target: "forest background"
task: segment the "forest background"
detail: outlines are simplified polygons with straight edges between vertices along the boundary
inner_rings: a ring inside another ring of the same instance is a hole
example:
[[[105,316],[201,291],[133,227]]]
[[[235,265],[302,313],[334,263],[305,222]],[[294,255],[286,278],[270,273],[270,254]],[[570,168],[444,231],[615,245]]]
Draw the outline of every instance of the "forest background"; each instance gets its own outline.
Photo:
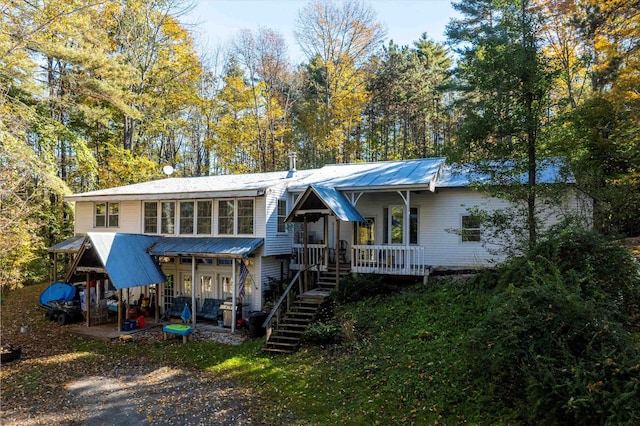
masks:
[[[0,0],[0,285],[4,290],[46,278],[50,267],[46,248],[73,234],[73,213],[63,195],[161,178],[163,165],[173,165],[176,177],[283,170],[288,167],[288,152],[297,151],[299,168],[319,167],[323,164],[446,156],[450,161],[521,159],[526,169],[542,157],[564,156],[571,166],[580,189],[594,198],[594,228],[609,236],[639,236],[640,232],[640,0],[462,0],[454,5],[461,15],[448,24],[446,43],[436,43],[425,34],[409,46],[390,43],[373,9],[363,0],[313,1],[301,6],[296,23],[296,41],[307,60],[297,65],[289,63],[285,39],[274,29],[243,30],[215,49],[199,55],[188,26],[180,20],[194,6],[185,0]],[[535,200],[535,179],[524,197]]]

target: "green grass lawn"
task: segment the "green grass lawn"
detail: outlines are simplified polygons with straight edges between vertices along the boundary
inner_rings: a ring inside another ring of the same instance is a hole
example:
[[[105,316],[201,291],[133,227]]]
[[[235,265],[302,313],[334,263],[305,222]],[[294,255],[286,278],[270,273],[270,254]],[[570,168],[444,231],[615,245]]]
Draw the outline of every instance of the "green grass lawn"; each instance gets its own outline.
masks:
[[[262,420],[271,424],[307,424],[314,425],[337,424],[453,424],[467,422],[475,424],[497,424],[509,417],[509,411],[495,402],[484,400],[475,393],[474,383],[458,362],[457,349],[465,330],[474,325],[487,299],[483,293],[445,283],[431,284],[408,288],[397,294],[374,298],[356,304],[338,307],[338,316],[346,336],[343,344],[323,347],[308,345],[293,355],[283,356],[266,355],[260,351],[264,339],[252,339],[237,347],[205,342],[169,345],[158,343],[141,350],[137,343],[117,346],[75,339],[76,350],[105,352],[114,356],[138,356],[142,353],[151,360],[198,369],[232,378],[242,385],[254,389],[256,401],[260,401],[264,408],[261,412]]]

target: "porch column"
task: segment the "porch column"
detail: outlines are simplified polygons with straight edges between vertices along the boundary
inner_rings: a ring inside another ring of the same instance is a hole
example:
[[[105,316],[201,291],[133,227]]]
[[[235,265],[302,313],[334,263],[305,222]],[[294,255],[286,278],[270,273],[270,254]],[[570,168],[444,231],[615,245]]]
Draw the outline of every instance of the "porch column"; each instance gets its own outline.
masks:
[[[325,246],[324,254],[323,259],[323,266],[326,266],[325,267],[329,265],[329,243],[328,245],[329,239],[329,230],[328,221],[329,217],[330,216],[327,215],[323,216],[323,242]]]
[[[410,230],[410,190],[407,190],[405,200],[405,216],[404,236],[405,247],[403,259],[403,269],[407,270],[409,267],[409,262]]]
[[[165,283],[158,283],[160,284],[156,284],[155,300],[154,315],[156,323],[160,322],[159,321],[160,299],[160,294],[163,294],[164,284]]]
[[[85,298],[86,316],[87,314],[86,321],[87,327],[91,327],[90,308],[90,303],[91,299],[90,294],[90,274],[88,271],[85,278],[86,282],[85,291]]]
[[[304,276],[303,285],[304,291],[308,291],[308,226],[307,217],[308,216],[304,215],[303,228],[303,260]]]
[[[195,256],[192,256],[192,270],[191,274],[192,278],[192,313],[191,311],[192,319],[191,317],[192,323],[192,327],[195,331],[196,321],[196,266],[196,261]]]
[[[117,317],[118,315],[117,324],[117,331],[120,332],[122,328],[122,301],[123,303],[122,296],[122,289],[118,289],[118,302]]]
[[[231,334],[235,333],[236,323],[236,314],[237,294],[236,296],[237,290],[237,283],[236,264],[236,260],[234,257],[232,260],[232,281],[233,285],[232,296],[232,315]]]
[[[57,282],[57,260],[58,256],[56,252],[54,252],[52,253],[53,257],[53,282]]]

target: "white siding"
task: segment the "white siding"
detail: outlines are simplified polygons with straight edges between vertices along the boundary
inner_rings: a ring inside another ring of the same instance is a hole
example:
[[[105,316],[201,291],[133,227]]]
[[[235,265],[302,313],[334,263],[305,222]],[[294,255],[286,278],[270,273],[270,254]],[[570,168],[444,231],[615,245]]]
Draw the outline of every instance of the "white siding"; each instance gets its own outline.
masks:
[[[265,202],[262,212],[265,215],[263,221],[265,225],[265,243],[264,250],[265,256],[284,254],[291,254],[291,246],[293,239],[293,233],[287,225],[287,233],[277,233],[277,205],[279,199],[287,199],[287,206],[288,212],[293,207],[293,203],[285,193],[286,187],[284,184],[278,186],[272,187],[267,191],[264,198]]]
[[[272,279],[280,280],[281,276],[281,260],[273,256],[262,257],[261,278],[261,283],[260,287],[262,296],[262,289],[268,285],[269,277],[274,278]],[[286,260],[282,260],[283,264],[284,277],[285,281],[289,275],[288,272],[288,265]],[[262,306],[262,297],[260,297],[260,309]]]
[[[107,232],[130,233],[141,233],[141,201],[119,201],[119,227],[94,227],[94,202],[75,202],[75,221],[74,230],[76,234],[83,234],[89,232]]]

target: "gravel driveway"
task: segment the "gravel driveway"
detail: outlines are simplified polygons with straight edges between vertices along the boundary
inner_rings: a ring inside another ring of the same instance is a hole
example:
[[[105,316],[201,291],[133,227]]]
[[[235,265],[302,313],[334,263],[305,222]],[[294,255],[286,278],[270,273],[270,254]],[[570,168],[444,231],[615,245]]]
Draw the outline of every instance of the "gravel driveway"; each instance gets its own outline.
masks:
[[[257,424],[250,414],[257,407],[255,395],[228,379],[219,377],[207,372],[185,369],[152,361],[143,354],[135,357],[108,357],[94,353],[70,351],[68,326],[62,326],[43,320],[43,312],[34,304],[43,286],[35,286],[10,294],[0,310],[1,344],[9,343],[23,347],[22,359],[1,365],[0,371],[0,424],[7,425],[237,425]],[[161,329],[139,338],[161,339]],[[194,340],[208,340],[213,338],[203,331],[194,336]],[[21,327],[28,326],[28,333],[20,333]]]

